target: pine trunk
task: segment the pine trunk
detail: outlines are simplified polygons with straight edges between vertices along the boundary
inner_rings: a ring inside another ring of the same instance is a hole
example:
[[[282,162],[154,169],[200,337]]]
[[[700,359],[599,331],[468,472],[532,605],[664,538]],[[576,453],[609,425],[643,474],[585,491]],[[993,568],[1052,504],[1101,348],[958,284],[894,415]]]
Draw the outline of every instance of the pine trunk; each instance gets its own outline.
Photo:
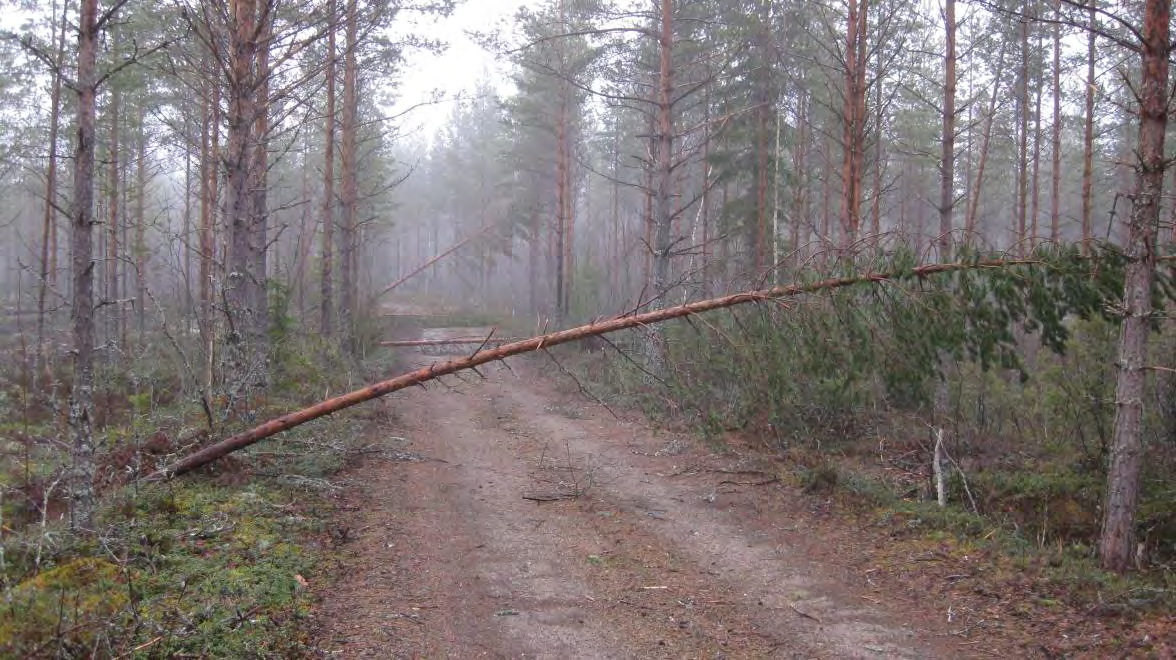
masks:
[[[939,210],[940,215],[939,244],[941,258],[945,260],[950,258],[952,246],[951,234],[954,228],[954,207],[955,203],[954,182],[955,152],[955,102],[957,82],[956,77],[956,41],[955,0],[945,0],[945,24],[946,44],[944,61],[945,67],[942,127],[941,182]]]
[[[1090,29],[1087,34],[1087,73],[1085,103],[1085,128],[1083,149],[1082,200],[1082,249],[1084,254],[1089,254],[1092,234],[1093,188],[1094,117],[1096,79],[1095,68],[1096,46],[1095,33],[1093,29],[1096,25],[1096,0],[1091,0],[1089,8],[1089,17]]]
[[[1128,263],[1125,276],[1124,317],[1121,328],[1116,393],[1116,416],[1112,438],[1110,466],[1100,545],[1100,555],[1105,569],[1121,572],[1130,569],[1135,559],[1135,527],[1144,450],[1141,440],[1147,363],[1147,344],[1152,319],[1151,294],[1157,255],[1156,250],[1166,162],[1164,150],[1169,108],[1169,40],[1170,0],[1146,0],[1141,48],[1142,70],[1138,93],[1140,125],[1136,181],[1129,224]]]
[[[229,380],[230,396],[251,389],[251,375],[257,367],[250,341],[253,335],[253,287],[250,279],[253,269],[251,243],[253,236],[253,199],[250,193],[251,153],[250,145],[257,106],[256,101],[257,83],[255,73],[256,58],[255,23],[256,13],[255,0],[235,0],[234,14],[236,28],[231,35],[230,70],[227,152],[224,156],[226,167],[226,225],[229,233],[228,243],[227,275],[224,290],[227,329],[224,374]]]
[[[356,218],[358,198],[357,186],[356,139],[358,102],[357,85],[357,47],[358,29],[357,0],[348,0],[345,33],[343,112],[341,131],[341,194],[340,269],[341,301],[339,318],[345,351],[352,353],[355,347],[355,304],[357,287],[354,269],[356,244]]]
[[[68,13],[68,2],[63,2],[59,23],[56,5],[53,10],[55,32],[58,36],[56,56],[55,60],[58,70],[54,72],[51,93],[49,138],[40,262],[40,276],[38,284],[37,315],[37,347],[36,356],[38,366],[34,373],[38,375],[43,367],[47,371],[50,354],[45,343],[46,305],[47,292],[55,278],[55,242],[57,211],[57,148],[60,123],[62,81],[59,69],[63,66],[65,51],[65,38]]]
[[[324,337],[329,337],[334,334],[334,306],[333,265],[335,220],[334,216],[335,200],[334,184],[335,180],[334,166],[336,113],[335,97],[336,75],[336,36],[337,6],[335,0],[329,0],[328,13],[331,22],[328,28],[328,49],[325,73],[326,79],[326,111],[325,115],[322,217],[323,234],[322,241],[322,265],[320,293],[321,297],[320,305],[321,331]]]
[[[653,138],[653,166],[654,180],[652,229],[653,233],[652,276],[653,284],[651,309],[662,309],[667,305],[671,279],[673,205],[672,193],[674,124],[673,119],[673,56],[674,44],[672,0],[661,0],[660,16],[659,69],[655,108],[656,129]],[[646,359],[648,370],[654,374],[660,373],[665,364],[665,347],[663,333],[657,328],[650,328],[647,332]]]
[[[86,531],[93,531],[95,507],[94,479],[95,473],[95,449],[93,431],[94,363],[93,228],[96,93],[98,82],[96,68],[98,25],[98,0],[82,0],[79,13],[77,75],[77,138],[74,162],[73,202],[71,212],[72,319],[74,346],[74,379],[70,397],[69,418],[72,433],[71,528]]]
[[[1062,135],[1061,88],[1061,33],[1060,29],[1061,11],[1061,0],[1055,0],[1055,18],[1060,22],[1053,24],[1053,90],[1053,112],[1051,142],[1052,158],[1050,205],[1050,240],[1056,244],[1061,240],[1060,221],[1061,152]]]

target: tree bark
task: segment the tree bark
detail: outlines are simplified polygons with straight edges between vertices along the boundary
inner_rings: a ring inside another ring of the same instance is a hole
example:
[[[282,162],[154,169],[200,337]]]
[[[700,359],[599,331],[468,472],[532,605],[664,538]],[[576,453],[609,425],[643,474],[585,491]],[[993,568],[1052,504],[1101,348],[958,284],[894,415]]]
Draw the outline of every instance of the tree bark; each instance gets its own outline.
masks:
[[[55,55],[56,69],[52,75],[49,138],[40,262],[40,276],[38,284],[37,317],[37,367],[33,373],[38,375],[43,367],[48,372],[49,352],[45,343],[46,303],[47,292],[55,275],[55,239],[57,215],[56,209],[57,195],[57,149],[60,124],[62,81],[60,72],[64,63],[66,31],[68,20],[68,1],[63,1],[59,20],[55,4],[53,14],[57,37],[57,47]]]
[[[253,121],[253,152],[250,161],[250,195],[251,199],[249,255],[251,268],[249,279],[252,323],[250,323],[252,352],[261,362],[262,383],[268,382],[266,365],[269,353],[268,245],[268,198],[270,83],[270,44],[274,17],[271,9],[262,10],[262,25],[257,29],[258,39],[256,74],[257,83],[256,104]]]
[[[145,238],[146,221],[145,214],[145,204],[147,181],[145,164],[146,158],[146,133],[144,125],[144,107],[146,103],[141,98],[137,111],[136,195],[135,200],[135,226],[134,259],[136,266],[137,335],[140,348],[144,345],[146,337],[146,326],[147,256]],[[185,229],[187,229],[189,204],[186,178],[185,187]],[[185,259],[189,253],[185,249]],[[185,242],[188,234],[185,230]]]
[[[659,69],[655,108],[655,133],[653,137],[653,167],[655,188],[653,194],[653,236],[652,273],[653,285],[651,309],[657,310],[665,306],[671,284],[671,263],[674,244],[672,233],[673,217],[673,143],[674,139],[673,100],[674,81],[673,56],[674,44],[672,0],[660,0]],[[665,354],[664,338],[659,328],[649,328],[646,339],[646,366],[651,373],[658,374],[664,368]]]
[[[841,217],[842,229],[842,248],[848,250],[857,239],[860,227],[862,188],[862,165],[864,160],[866,79],[865,64],[867,50],[868,0],[849,0],[848,6],[845,63],[846,85],[844,106],[842,111],[843,147]]]
[[[1166,162],[1164,150],[1169,108],[1170,0],[1146,0],[1141,45],[1142,71],[1138,90],[1140,126],[1135,190],[1129,224],[1128,262],[1125,275],[1124,317],[1120,332],[1116,394],[1116,416],[1112,438],[1110,466],[1100,542],[1100,555],[1104,569],[1122,572],[1130,568],[1135,558],[1135,526],[1144,450],[1141,437],[1144,408],[1148,337],[1152,318],[1151,293],[1157,257],[1156,250]]]
[[[1041,141],[1042,136],[1041,123],[1042,115],[1041,110],[1043,93],[1041,84],[1036,84],[1034,93],[1032,171],[1032,175],[1029,222],[1029,247],[1036,244],[1039,238],[1039,224],[1041,193],[1040,171]],[[1040,53],[1043,49],[1042,37],[1039,30],[1038,34],[1036,51]]]
[[[955,0],[945,0],[945,54],[944,61],[945,69],[942,126],[941,184],[939,210],[940,214],[939,243],[941,259],[950,259],[952,245],[951,234],[954,228],[954,209],[955,203],[954,180],[955,152],[955,102],[957,84],[956,75],[956,41],[957,27],[955,19]]]
[[[122,312],[122,304],[117,302],[120,297],[119,285],[120,207],[119,201],[120,187],[120,119],[121,89],[116,85],[112,85],[110,91],[108,160],[107,191],[107,251],[104,271],[107,279],[105,297],[107,302],[111,303],[105,325],[108,341],[117,343],[119,318]],[[118,29],[111,29],[111,39],[114,49],[118,48]],[[112,361],[119,351],[109,351],[109,357]]]
[[[220,86],[215,78],[208,78],[205,86],[204,107],[202,124],[201,180],[200,237],[200,262],[199,267],[200,287],[200,329],[205,352],[203,379],[206,400],[211,401],[214,382],[213,365],[215,360],[214,351],[214,339],[215,323],[213,315],[215,241],[214,226],[218,195],[220,166],[219,149],[220,114]]]
[[[95,450],[93,433],[94,367],[93,224],[95,141],[95,110],[98,81],[96,69],[98,24],[97,0],[81,0],[78,25],[77,94],[77,135],[74,161],[71,246],[71,261],[73,288],[71,311],[74,343],[74,379],[70,397],[69,419],[73,438],[71,488],[71,528],[93,531],[95,507],[94,479],[95,473]]]
[[[972,193],[965,220],[965,239],[968,243],[972,243],[976,230],[977,216],[981,195],[985,171],[990,150],[991,139],[996,115],[997,101],[1000,91],[1000,73],[1003,69],[1006,53],[1007,41],[1002,40],[1001,48],[996,69],[997,74],[994,78],[982,136],[975,180],[972,186]]]
[[[347,0],[345,35],[343,110],[341,130],[341,213],[340,250],[341,300],[339,318],[345,352],[352,353],[355,348],[355,323],[357,285],[355,269],[356,231],[356,219],[358,199],[357,181],[356,140],[358,101],[357,41],[358,37],[358,17],[357,0]]]
[[[1085,128],[1083,148],[1082,199],[1082,250],[1084,254],[1090,254],[1090,242],[1092,238],[1093,184],[1094,126],[1095,92],[1097,82],[1095,74],[1096,41],[1094,29],[1097,25],[1096,0],[1090,0],[1089,13],[1089,28],[1087,34],[1087,73],[1085,103]]]
[[[337,7],[336,0],[329,0],[328,13],[330,23],[327,28],[328,32],[327,59],[325,72],[326,80],[326,104],[324,140],[324,155],[322,217],[323,232],[322,245],[321,299],[320,303],[321,331],[324,337],[329,337],[334,334],[333,258],[335,221],[334,216],[335,198],[334,185],[335,181],[334,164],[336,112],[335,101],[336,67],[336,37]]]
[[[1016,245],[1016,254],[1025,255],[1025,247],[1028,215],[1029,175],[1028,139],[1029,131],[1029,32],[1028,3],[1024,3],[1023,10],[1026,16],[1021,18],[1020,33],[1021,58],[1018,76],[1017,103],[1018,129],[1017,204],[1016,213],[1017,225],[1015,229]]]
[[[251,142],[257,105],[256,50],[256,0],[235,0],[232,7],[235,27],[231,34],[228,126],[226,162],[226,224],[229,234],[227,267],[228,271],[224,288],[227,328],[224,373],[233,375],[230,396],[251,389],[251,375],[258,366],[250,340],[253,336],[254,312],[253,283],[249,281],[254,269],[251,246],[254,235],[253,199],[250,193],[251,177]]]
[[[1051,142],[1052,160],[1050,203],[1050,240],[1056,244],[1061,240],[1060,221],[1061,154],[1062,137],[1061,60],[1061,0],[1055,0],[1054,6],[1056,22],[1053,26],[1053,85],[1053,113]]]

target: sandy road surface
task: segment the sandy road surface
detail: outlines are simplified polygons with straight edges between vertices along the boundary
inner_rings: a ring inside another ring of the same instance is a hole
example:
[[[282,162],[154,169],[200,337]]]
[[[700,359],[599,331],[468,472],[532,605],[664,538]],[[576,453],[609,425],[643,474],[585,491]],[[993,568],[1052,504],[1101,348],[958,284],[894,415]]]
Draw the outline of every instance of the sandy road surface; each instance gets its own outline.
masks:
[[[862,590],[860,576],[846,576],[842,568],[815,564],[806,557],[805,547],[821,542],[813,530],[761,511],[757,503],[778,489],[770,474],[734,457],[717,457],[638,422],[619,421],[591,402],[554,393],[552,382],[536,367],[515,363],[512,371],[498,365],[483,371],[488,379],[407,392],[385,403],[394,418],[386,433],[406,439],[393,458],[372,458],[350,475],[361,487],[349,495],[343,578],[326,593],[316,613],[318,649],[324,657],[433,658],[879,658],[961,657],[932,623],[890,608]]]

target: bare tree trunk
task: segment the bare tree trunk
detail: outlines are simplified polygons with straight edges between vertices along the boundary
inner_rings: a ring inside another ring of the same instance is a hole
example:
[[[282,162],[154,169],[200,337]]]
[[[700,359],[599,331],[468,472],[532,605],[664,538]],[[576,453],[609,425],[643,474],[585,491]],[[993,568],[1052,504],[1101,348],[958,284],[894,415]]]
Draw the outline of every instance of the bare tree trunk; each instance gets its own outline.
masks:
[[[955,101],[957,85],[956,74],[956,47],[957,25],[955,19],[955,0],[945,0],[945,26],[946,42],[944,62],[945,67],[942,130],[941,183],[939,209],[940,217],[939,238],[940,258],[945,260],[950,258],[952,246],[951,233],[954,228],[954,209],[955,203],[954,180],[955,156]]]
[[[1130,568],[1135,558],[1135,526],[1144,449],[1141,438],[1144,409],[1143,399],[1146,376],[1148,335],[1152,317],[1151,293],[1156,263],[1156,250],[1166,162],[1164,150],[1169,108],[1170,0],[1146,0],[1141,44],[1142,70],[1137,96],[1140,101],[1139,161],[1136,166],[1136,183],[1129,225],[1128,262],[1125,275],[1124,316],[1121,328],[1116,393],[1117,408],[1111,447],[1111,457],[1100,544],[1100,554],[1104,568],[1121,572]]]
[[[356,277],[354,270],[356,242],[355,234],[358,197],[357,183],[356,140],[358,101],[357,82],[357,47],[358,29],[357,0],[348,0],[345,33],[343,112],[341,131],[341,202],[342,220],[340,243],[341,305],[339,317],[345,351],[352,353],[355,349]]]
[[[95,507],[94,481],[95,471],[95,449],[93,432],[94,366],[93,224],[95,141],[95,105],[98,82],[96,70],[98,26],[98,0],[81,0],[78,30],[77,91],[77,143],[74,164],[74,188],[72,209],[71,262],[73,289],[71,314],[73,321],[74,349],[74,377],[69,410],[69,419],[73,437],[72,475],[70,481],[72,506],[71,528],[93,531]]]
[[[1040,181],[1040,169],[1041,139],[1042,135],[1041,126],[1042,85],[1038,83],[1035,87],[1032,165],[1032,185],[1029,234],[1030,244],[1036,244],[1039,238],[1039,223],[1041,190]],[[1037,52],[1042,52],[1043,46],[1040,30],[1037,39]]]
[[[808,114],[809,100],[805,91],[799,91],[796,125],[796,139],[794,151],[795,186],[793,192],[793,217],[791,225],[790,242],[794,254],[793,267],[797,268],[806,256],[801,252],[803,244],[807,242],[807,231],[802,231],[802,227],[807,228],[809,221],[806,205],[809,181],[808,170]]]
[[[145,202],[147,181],[145,168],[146,154],[146,132],[144,128],[144,103],[141,99],[137,111],[137,151],[136,160],[135,239],[134,245],[136,270],[137,330],[138,340],[140,348],[144,345],[146,332],[146,315],[147,265],[145,237]],[[188,214],[189,205],[186,181],[185,188],[185,241],[187,236]],[[185,250],[185,259],[189,251]]]
[[[197,138],[193,133],[192,113],[185,113],[184,120],[184,182],[183,223],[182,242],[184,251],[182,269],[185,292],[184,296],[185,300],[183,308],[186,322],[196,315],[196,307],[193,299],[194,293],[192,287],[192,258],[193,248],[192,243],[193,229],[192,225],[193,205],[193,145]],[[142,120],[140,116],[140,129],[142,132]],[[145,305],[145,300],[140,302]]]
[[[336,70],[336,37],[337,9],[336,0],[329,0],[328,9],[330,23],[328,27],[328,49],[325,73],[326,79],[326,99],[324,155],[322,215],[323,232],[322,243],[321,304],[320,312],[321,320],[321,331],[324,337],[329,337],[334,334],[333,258],[335,221],[334,216],[335,198],[334,185],[335,181],[334,164],[336,115],[335,98]]]
[[[566,259],[567,227],[568,168],[567,149],[567,107],[565,91],[565,85],[561,80],[556,119],[556,190],[555,245],[554,250],[556,277],[556,318],[558,324],[567,316],[567,263]]]
[[[873,189],[870,203],[872,240],[877,244],[881,235],[881,208],[885,163],[885,154],[883,148],[883,91],[881,81],[879,78],[875,83],[875,153],[873,173]]]
[[[258,29],[258,39],[262,45],[257,50],[257,88],[253,132],[254,137],[253,152],[250,163],[251,228],[249,240],[251,272],[248,280],[251,291],[252,322],[249,327],[253,335],[250,339],[256,359],[261,360],[261,382],[267,382],[269,344],[268,249],[268,147],[270,97],[269,86],[270,71],[269,66],[273,13],[266,9],[263,16],[264,24]]]
[[[214,278],[213,267],[215,247],[214,226],[218,195],[219,173],[220,88],[216,79],[209,79],[205,88],[202,128],[200,233],[200,262],[199,267],[200,287],[200,328],[205,351],[203,382],[205,399],[211,401],[214,378],[213,370],[214,358],[214,320],[213,316]]]
[[[842,247],[847,250],[857,239],[860,226],[862,175],[862,164],[864,159],[866,75],[865,68],[868,16],[868,0],[849,0],[848,6],[845,66],[846,80],[845,103],[843,110],[843,150],[841,215],[842,231]]]
[[[107,280],[106,297],[111,304],[108,310],[108,316],[104,325],[109,343],[118,343],[118,319],[122,312],[122,304],[117,302],[120,297],[119,284],[119,233],[121,224],[119,199],[120,189],[120,118],[121,90],[116,84],[110,88],[108,163],[107,190],[107,248],[105,270]],[[117,29],[112,27],[111,34],[112,45],[117,50],[119,38]],[[108,351],[109,360],[113,361],[118,356],[118,351]]]
[[[1002,40],[1001,50],[998,58],[997,75],[993,81],[988,110],[985,120],[982,136],[975,180],[972,186],[972,193],[968,207],[965,222],[966,241],[971,243],[976,230],[977,213],[981,196],[985,171],[990,150],[991,139],[995,120],[997,101],[1000,91],[1000,78],[999,74],[1003,69],[1006,52],[1007,41]]]
[[[673,111],[674,70],[672,61],[674,44],[672,0],[662,0],[660,12],[661,26],[659,42],[659,70],[655,109],[656,132],[654,136],[653,167],[655,182],[653,205],[653,285],[651,310],[665,307],[671,283],[671,263],[674,244],[672,235],[673,213],[672,189],[674,124]],[[658,374],[664,368],[665,358],[664,338],[660,329],[652,328],[647,333],[646,356],[647,367],[651,373]]]
[[[42,238],[41,242],[40,275],[38,286],[37,317],[37,366],[33,374],[38,374],[43,367],[48,373],[49,353],[45,342],[46,306],[47,291],[55,277],[55,251],[57,187],[57,148],[60,123],[62,83],[60,71],[64,63],[66,30],[68,14],[68,0],[63,3],[59,20],[55,2],[52,14],[58,42],[55,57],[56,69],[53,74],[51,99],[49,137]]]
[[[1087,72],[1085,106],[1085,126],[1083,160],[1082,191],[1082,249],[1084,254],[1089,254],[1092,235],[1093,182],[1094,128],[1094,114],[1096,81],[1095,72],[1096,42],[1094,29],[1097,21],[1096,6],[1097,0],[1090,0],[1089,10],[1089,29],[1087,35]]]
[[[1022,18],[1020,27],[1021,37],[1021,58],[1018,76],[1017,103],[1018,131],[1017,206],[1016,216],[1017,222],[1015,234],[1016,254],[1024,256],[1027,231],[1029,187],[1028,145],[1029,123],[1029,68],[1028,64],[1029,52],[1029,30],[1028,7],[1027,3],[1022,7],[1026,16]]]
[[[1060,29],[1061,11],[1061,0],[1054,0],[1055,18],[1059,21],[1053,25],[1053,113],[1051,141],[1052,158],[1050,220],[1050,240],[1056,244],[1061,240],[1060,223],[1061,148],[1062,139],[1061,88],[1061,33]]]
[[[255,356],[251,345],[254,305],[252,284],[249,280],[253,267],[250,242],[253,234],[253,200],[250,192],[251,154],[250,145],[257,106],[256,49],[256,0],[235,0],[235,29],[231,35],[228,129],[226,163],[227,171],[226,194],[226,225],[229,231],[228,242],[227,276],[224,287],[226,327],[225,374],[233,374],[233,390],[251,390],[250,376]]]

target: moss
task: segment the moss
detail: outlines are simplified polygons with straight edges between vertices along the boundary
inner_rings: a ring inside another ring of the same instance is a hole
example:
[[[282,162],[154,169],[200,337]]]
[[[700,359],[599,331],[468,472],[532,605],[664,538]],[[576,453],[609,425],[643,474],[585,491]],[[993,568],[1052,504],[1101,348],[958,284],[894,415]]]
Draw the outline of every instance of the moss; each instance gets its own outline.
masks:
[[[88,647],[110,618],[118,618],[128,603],[126,577],[120,567],[103,559],[85,557],[73,559],[26,580],[5,594],[4,606],[0,611],[0,649],[32,649],[54,642],[66,647]]]

